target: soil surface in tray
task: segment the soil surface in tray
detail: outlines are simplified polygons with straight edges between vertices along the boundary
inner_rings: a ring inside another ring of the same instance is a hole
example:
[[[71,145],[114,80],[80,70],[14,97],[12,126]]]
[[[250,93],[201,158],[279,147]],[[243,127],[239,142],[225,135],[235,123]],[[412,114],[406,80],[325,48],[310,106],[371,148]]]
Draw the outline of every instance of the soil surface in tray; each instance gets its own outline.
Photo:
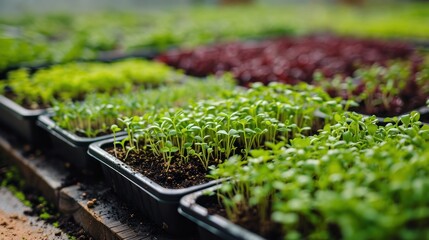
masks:
[[[195,159],[191,159],[188,163],[180,164],[180,165],[172,161],[168,170],[165,162],[159,157],[148,151],[143,153],[137,154],[133,152],[129,153],[127,158],[125,160],[126,153],[122,149],[116,148],[116,157],[125,163],[129,165],[135,170],[164,187],[172,189],[180,189],[205,183],[210,180],[206,178],[207,170]],[[112,147],[106,150],[113,156],[115,156],[115,152]],[[209,165],[218,164],[215,162],[211,162]]]

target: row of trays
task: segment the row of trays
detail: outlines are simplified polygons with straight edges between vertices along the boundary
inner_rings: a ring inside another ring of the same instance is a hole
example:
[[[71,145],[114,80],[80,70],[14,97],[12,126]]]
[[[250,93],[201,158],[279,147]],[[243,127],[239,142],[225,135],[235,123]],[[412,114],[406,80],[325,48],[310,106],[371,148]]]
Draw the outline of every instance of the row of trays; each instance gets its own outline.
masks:
[[[107,184],[112,187],[117,195],[133,208],[139,211],[170,234],[180,236],[185,236],[193,234],[198,230],[201,239],[249,239],[249,235],[257,239],[257,235],[252,234],[246,230],[233,224],[225,218],[210,216],[202,206],[198,205],[199,199],[204,199],[203,191],[214,188],[219,181],[211,181],[200,185],[179,189],[169,189],[161,186],[133,169],[103,149],[113,147],[113,134],[93,138],[81,137],[58,127],[51,118],[52,114],[47,110],[29,110],[24,108],[7,98],[0,95],[0,126],[8,129],[24,142],[29,143],[34,147],[54,153],[59,160],[69,163],[76,169],[80,169],[82,173],[96,176],[98,172],[102,171]],[[120,136],[117,140],[121,140]]]
[[[23,141],[36,148],[55,154],[59,160],[69,163],[75,168],[86,174],[95,175],[103,171],[104,178],[107,184],[112,187],[117,195],[131,206],[173,235],[189,235],[194,233],[198,230],[201,239],[263,239],[262,237],[247,230],[218,215],[210,214],[204,203],[209,202],[215,197],[207,195],[204,192],[215,192],[218,187],[219,181],[211,181],[203,184],[181,189],[169,189],[161,186],[132,168],[106,151],[109,147],[113,147],[114,141],[112,134],[93,138],[82,137],[61,128],[51,119],[50,109],[38,110],[32,110],[26,109],[4,96],[0,95],[0,125],[12,132]],[[424,107],[416,110],[420,112],[422,121],[427,122],[429,118],[429,109]],[[106,56],[105,61],[111,61],[121,58],[123,56]],[[117,133],[118,140],[125,137],[125,133]],[[379,117],[379,123],[384,125],[384,119]],[[320,113],[318,117],[324,117]],[[153,58],[153,52],[152,56],[146,58]]]
[[[201,239],[263,239],[259,236],[243,228],[218,215],[211,215],[206,208],[201,205],[211,197],[203,193],[208,191],[214,192],[218,186],[219,181],[212,181],[199,185],[181,189],[170,189],[163,187],[138,172],[109,153],[105,149],[114,146],[113,134],[92,138],[80,137],[57,126],[51,118],[52,114],[47,110],[27,110],[4,96],[0,96],[0,124],[14,133],[24,141],[38,148],[54,152],[59,160],[70,163],[73,167],[89,174],[103,172],[106,183],[114,189],[115,193],[131,206],[139,211],[169,233],[176,235],[188,235],[194,233],[198,229]],[[429,112],[427,108],[418,109],[424,119],[428,119]],[[379,118],[381,125],[384,119]],[[121,137],[121,132],[116,134]],[[122,138],[126,137],[124,132]]]

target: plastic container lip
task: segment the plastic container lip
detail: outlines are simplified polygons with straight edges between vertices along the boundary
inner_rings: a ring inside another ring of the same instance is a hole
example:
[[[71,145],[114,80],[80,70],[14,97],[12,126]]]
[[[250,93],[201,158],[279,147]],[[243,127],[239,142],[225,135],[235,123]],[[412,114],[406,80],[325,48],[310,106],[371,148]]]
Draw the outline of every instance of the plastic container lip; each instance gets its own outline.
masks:
[[[54,113],[47,113],[41,115],[36,123],[40,128],[41,130],[45,132],[49,139],[51,144],[49,150],[54,151],[60,159],[71,164],[73,168],[85,174],[93,175],[98,172],[99,168],[98,161],[91,159],[87,153],[88,148],[90,144],[96,141],[112,138],[112,134],[100,136],[95,138],[85,137],[81,137],[59,127],[51,118]],[[124,134],[121,131],[118,135]]]
[[[212,186],[220,182],[219,180],[210,181],[206,183],[185,188],[177,189],[172,189],[166,188],[162,186],[140,173],[134,170],[129,166],[104,150],[104,148],[113,145],[113,139],[109,139],[98,142],[96,142],[90,145],[88,150],[88,154],[99,161],[103,164],[114,170],[121,175],[139,187],[159,201],[164,201],[168,202],[175,201],[179,202],[179,201],[182,196],[195,191]],[[117,138],[117,140],[121,140],[126,137],[124,136]]]
[[[45,141],[47,136],[43,132],[40,128],[37,127],[36,123],[38,116],[47,112],[51,110],[50,108],[42,109],[27,109],[10,99],[5,96],[0,95],[0,121],[2,126],[8,129],[13,133],[21,140],[31,144],[32,147],[39,148],[44,148]]]
[[[217,215],[209,215],[207,209],[197,203],[198,199],[204,195],[204,192],[214,192],[221,186],[217,185],[212,187],[189,194],[183,197],[180,202],[179,213],[183,216],[187,218],[197,224],[198,226],[222,239],[237,239],[264,240],[265,238],[242,227],[237,225],[225,218],[221,216]]]
[[[34,109],[36,110],[27,109],[18,104],[12,100],[2,95],[0,95],[0,104],[4,105],[7,108],[11,111],[25,119],[26,118],[35,118],[42,114],[51,110],[51,108],[43,109]]]

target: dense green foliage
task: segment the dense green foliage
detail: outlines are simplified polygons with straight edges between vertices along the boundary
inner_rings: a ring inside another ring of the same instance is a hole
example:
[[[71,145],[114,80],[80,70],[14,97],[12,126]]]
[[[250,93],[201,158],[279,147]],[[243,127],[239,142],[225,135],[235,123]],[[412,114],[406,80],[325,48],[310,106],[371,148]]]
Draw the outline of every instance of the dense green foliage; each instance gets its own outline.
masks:
[[[292,31],[282,21],[269,19],[252,22],[252,15],[244,14],[237,10],[222,10],[223,17],[219,18],[219,12],[215,9],[203,11],[207,14],[201,14],[198,9],[186,11],[144,13],[128,12],[124,13],[114,12],[91,13],[76,15],[66,15],[28,16],[21,18],[0,20],[0,43],[2,54],[0,58],[0,70],[12,66],[64,62],[77,59],[92,59],[101,57],[103,53],[111,51],[121,54],[145,48],[164,49],[173,45],[192,45],[210,42],[217,40],[288,34]],[[257,13],[256,9],[250,9],[251,13]]]
[[[377,120],[373,117],[363,117],[357,114],[350,113],[345,115],[335,114],[335,123],[326,125],[320,133],[313,136],[296,138],[281,146],[272,146],[271,150],[253,150],[251,159],[232,158],[212,170],[211,176],[215,178],[232,177],[233,181],[223,183],[219,191],[219,197],[226,209],[230,220],[237,221],[247,213],[251,216],[256,210],[261,234],[267,234],[281,226],[286,239],[388,239],[392,238],[409,239],[421,239],[428,235],[429,198],[425,194],[429,189],[429,181],[426,176],[429,174],[428,161],[429,126],[420,124],[418,112],[398,119],[388,119],[389,123],[385,126],[376,126]]]
[[[74,133],[88,137],[93,137],[104,134],[109,133],[112,125],[115,124],[124,127],[117,119],[129,116],[137,116],[146,114],[151,115],[155,115],[167,108],[184,106],[200,99],[213,98],[220,97],[224,91],[232,90],[235,86],[234,81],[227,76],[220,78],[209,78],[204,80],[194,79],[188,79],[182,84],[177,84],[159,87],[159,88],[143,90],[130,93],[116,95],[104,94],[95,94],[89,95],[83,102],[74,102],[68,101],[64,102],[56,101],[53,106],[54,114],[53,119],[58,126]]]
[[[268,86],[257,84],[253,85],[249,90],[238,89],[227,94],[224,99],[206,100],[180,108],[171,109],[162,113],[130,117],[121,120],[125,126],[124,130],[128,133],[127,137],[119,144],[128,151],[139,153],[149,149],[154,154],[160,157],[166,162],[167,171],[171,161],[187,163],[190,159],[196,159],[207,169],[210,163],[220,161],[236,154],[247,156],[252,149],[264,146],[264,142],[270,142],[287,141],[301,135],[310,135],[322,126],[323,120],[314,116],[315,111],[319,110],[330,116],[332,112],[341,111],[343,107],[337,99],[331,99],[328,94],[320,89],[304,84],[295,86],[291,86],[273,83]],[[328,116],[324,121],[330,121]]]
[[[92,137],[114,132],[114,152],[120,148],[126,153],[151,154],[163,160],[166,175],[171,164],[192,163],[210,172],[209,177],[215,179],[232,178],[221,184],[217,196],[231,221],[239,223],[244,216],[252,216],[258,223],[257,233],[270,237],[274,235],[290,239],[425,239],[429,234],[429,179],[429,127],[419,121],[420,114],[414,112],[400,118],[386,119],[387,125],[379,126],[378,119],[344,111],[357,105],[353,102],[331,97],[321,89],[336,93],[331,95],[355,101],[369,114],[384,111],[392,112],[407,100],[413,104],[425,101],[429,92],[429,62],[426,58],[418,70],[411,62],[398,61],[361,68],[350,77],[340,76],[328,79],[318,72],[313,76],[318,87],[302,84],[291,86],[273,83],[267,86],[255,84],[248,89],[237,88],[229,77],[211,78],[204,80],[189,79],[180,72],[160,63],[134,59],[109,63],[68,61],[95,59],[110,51],[121,54],[145,48],[165,49],[172,45],[186,47],[218,41],[331,31],[338,34],[388,38],[425,39],[429,37],[429,4],[419,3],[369,8],[326,5],[260,6],[221,8],[196,8],[165,13],[88,13],[77,16],[64,14],[19,17],[0,20],[0,71],[15,66],[31,66],[39,64],[66,63],[42,69],[33,74],[26,67],[10,72],[7,79],[0,82],[0,93],[29,109],[54,107],[53,119],[58,126],[81,136]],[[118,131],[126,131],[125,139],[117,141]],[[324,113],[325,119],[317,117],[316,112]]]
[[[138,88],[150,88],[182,80],[184,76],[171,68],[160,63],[134,59],[111,63],[72,63],[61,65],[57,65],[44,69],[39,70],[35,74],[31,75],[28,70],[24,68],[11,72],[7,80],[0,82],[0,91],[4,94],[9,94],[12,99],[19,104],[32,109],[43,108],[51,105],[52,100],[83,100],[87,94],[95,92],[104,93],[126,92]]]
[[[363,36],[424,39],[429,36],[429,9],[427,4],[423,3],[416,4],[397,4],[390,6],[372,6],[356,8],[341,6],[310,4],[296,5],[232,7],[226,8],[194,8],[183,10],[160,12],[129,12],[125,13],[115,12],[82,13],[78,15],[68,14],[49,14],[44,16],[30,15],[0,19],[0,49],[2,53],[0,59],[0,70],[13,66],[17,66],[70,61],[76,59],[93,59],[99,57],[102,52],[113,51],[120,53],[124,53],[147,47],[162,49],[172,45],[189,46],[220,40],[261,37],[289,34],[304,34],[316,31],[330,31],[342,34]]]

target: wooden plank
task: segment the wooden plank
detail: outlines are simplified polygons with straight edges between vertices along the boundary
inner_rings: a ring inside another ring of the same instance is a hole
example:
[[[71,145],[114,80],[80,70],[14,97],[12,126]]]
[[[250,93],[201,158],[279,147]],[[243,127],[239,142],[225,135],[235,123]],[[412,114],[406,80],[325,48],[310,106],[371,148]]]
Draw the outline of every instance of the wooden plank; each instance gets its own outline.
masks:
[[[0,149],[4,154],[6,156],[4,160],[10,164],[16,166],[25,179],[27,185],[40,191],[45,198],[56,206],[58,206],[59,191],[61,190],[63,180],[68,174],[65,168],[57,161],[48,160],[43,156],[36,152],[28,153],[24,150],[27,146],[16,144],[12,146],[0,132]]]
[[[142,239],[163,239],[174,240],[179,239],[172,236],[166,235],[162,230],[140,216],[120,201],[113,194],[110,189],[106,191],[104,184],[100,183],[89,186],[72,186],[61,189],[60,206],[60,211],[67,211],[78,208],[73,215],[76,221],[85,223],[81,226],[97,239],[127,239],[131,238]],[[89,200],[96,199],[95,205],[90,208],[87,205]],[[84,218],[92,218],[92,223],[86,223]],[[74,204],[69,202],[74,200]]]

